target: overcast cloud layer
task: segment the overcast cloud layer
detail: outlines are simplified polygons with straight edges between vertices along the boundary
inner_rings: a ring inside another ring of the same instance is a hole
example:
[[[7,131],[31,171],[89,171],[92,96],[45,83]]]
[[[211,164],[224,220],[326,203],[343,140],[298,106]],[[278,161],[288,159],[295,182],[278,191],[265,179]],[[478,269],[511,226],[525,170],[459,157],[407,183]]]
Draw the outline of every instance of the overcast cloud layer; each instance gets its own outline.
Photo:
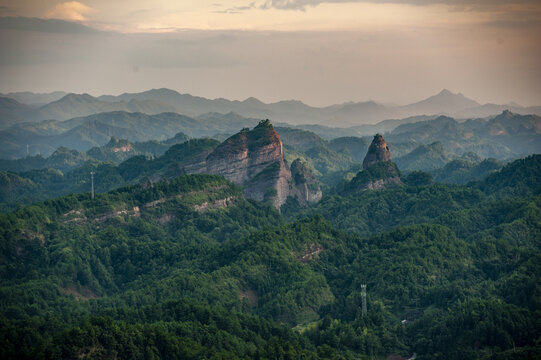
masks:
[[[440,1],[438,6],[423,0],[387,1],[383,4],[367,1],[329,1],[287,0],[209,2],[188,0],[157,8],[152,0],[112,1],[98,0],[78,2],[28,1],[0,1],[0,62],[0,92],[27,90],[42,92],[61,90],[99,94],[139,91],[151,88],[166,87],[200,96],[239,99],[254,96],[266,102],[295,98],[316,105],[372,99],[387,102],[408,103],[433,94],[444,88],[463,93],[482,102],[504,103],[514,101],[527,105],[541,104],[541,6],[536,2],[524,0],[509,5],[500,0],[468,1]]]

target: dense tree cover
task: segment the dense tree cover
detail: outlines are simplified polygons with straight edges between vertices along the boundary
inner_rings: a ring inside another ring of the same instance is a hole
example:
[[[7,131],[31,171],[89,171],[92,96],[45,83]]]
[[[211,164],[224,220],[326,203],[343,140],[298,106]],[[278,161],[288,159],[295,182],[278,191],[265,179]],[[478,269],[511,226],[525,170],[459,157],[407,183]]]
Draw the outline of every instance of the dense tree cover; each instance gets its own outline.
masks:
[[[85,153],[70,149],[62,146],[55,150],[49,157],[45,158],[41,155],[29,156],[14,160],[0,159],[0,171],[7,171],[15,173],[27,172],[31,170],[50,169],[60,170],[65,173],[85,165],[87,161],[102,162],[111,161],[117,164],[139,154],[148,157],[157,157],[162,155],[173,145],[185,142],[189,139],[184,133],[178,133],[173,137],[163,141],[154,140],[143,142],[132,142],[112,136],[109,142],[103,146],[93,147]]]
[[[492,209],[490,200],[518,196],[530,196],[540,193],[541,173],[541,155],[534,155],[511,163],[481,181],[469,183],[468,186],[462,186],[433,183],[428,173],[413,172],[402,178],[405,186],[389,188],[384,191],[351,191],[357,188],[353,185],[390,176],[387,168],[384,163],[370,169],[359,172],[351,182],[344,181],[336,187],[334,192],[325,197],[316,205],[309,209],[289,208],[284,206],[283,213],[293,218],[321,214],[335,226],[345,230],[355,231],[367,235],[391,229],[395,226],[429,222],[451,211],[463,210],[473,207],[485,213],[490,209],[502,214],[499,209]],[[461,216],[460,220],[465,224],[475,219],[473,214]],[[480,228],[485,228],[480,224],[475,224]],[[476,206],[483,202],[483,207]],[[490,222],[492,227],[496,222]],[[511,202],[520,200],[506,200]]]
[[[538,192],[539,161],[535,156],[513,163],[479,183],[462,186],[429,183],[419,174],[397,188],[329,195],[311,209],[282,208],[282,215],[272,208],[243,198],[240,189],[217,175],[185,175],[172,180],[119,188],[91,200],[88,193],[73,194],[0,215],[0,356],[4,358],[251,358],[258,359],[337,358],[385,358],[392,354],[423,359],[511,359],[539,357],[541,348],[541,196]],[[156,161],[134,158],[131,166],[120,167],[123,178],[133,178],[133,166],[151,170]],[[179,160],[196,147],[171,148]],[[367,315],[362,314],[362,285],[367,284]]]
[[[480,181],[492,173],[502,168],[502,163],[494,159],[487,159],[480,161],[472,161],[465,159],[458,159],[447,163],[441,168],[432,171],[433,176],[436,181],[441,182],[459,184],[465,184],[471,181]]]
[[[508,164],[499,171],[490,175],[480,182],[479,187],[487,193],[494,194],[498,196],[522,196],[534,193],[539,194],[541,191],[541,155],[531,155],[523,159],[520,159]]]
[[[95,173],[94,187],[96,192],[105,192],[123,186],[146,181],[150,178],[170,178],[183,174],[182,164],[197,154],[212,150],[219,143],[215,140],[209,139],[195,139],[179,144],[173,145],[160,157],[154,158],[143,155],[134,156],[118,165],[111,161],[87,161],[81,166],[65,173],[59,170],[48,168],[23,172],[17,174],[9,172],[5,173],[0,172],[0,210],[11,210],[21,204],[28,204],[67,194],[90,191],[90,171]]]
[[[486,197],[478,190],[472,188],[434,184],[435,185],[414,187],[409,186],[397,187],[383,191],[359,191],[351,193],[347,196],[337,195],[325,196],[316,206],[290,215],[285,208],[284,214],[295,217],[306,216],[317,213],[332,222],[334,226],[344,230],[353,231],[366,235],[388,230],[396,226],[427,222],[449,211],[456,210],[475,205]]]

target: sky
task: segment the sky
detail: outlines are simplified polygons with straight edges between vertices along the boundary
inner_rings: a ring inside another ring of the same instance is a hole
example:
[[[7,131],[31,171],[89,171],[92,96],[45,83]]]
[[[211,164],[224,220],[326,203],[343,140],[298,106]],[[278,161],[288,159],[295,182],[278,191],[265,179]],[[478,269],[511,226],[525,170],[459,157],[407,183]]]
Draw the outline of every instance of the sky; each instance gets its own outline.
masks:
[[[165,87],[185,93],[212,98],[244,99],[252,96],[266,102],[294,99],[316,106],[355,101],[375,100],[384,103],[407,104],[433,95],[444,88],[461,93],[482,103],[541,105],[541,0],[476,0],[209,0],[87,0],[66,2],[49,0],[0,0],[0,92],[22,91],[47,92],[58,90],[95,95],[133,92]]]

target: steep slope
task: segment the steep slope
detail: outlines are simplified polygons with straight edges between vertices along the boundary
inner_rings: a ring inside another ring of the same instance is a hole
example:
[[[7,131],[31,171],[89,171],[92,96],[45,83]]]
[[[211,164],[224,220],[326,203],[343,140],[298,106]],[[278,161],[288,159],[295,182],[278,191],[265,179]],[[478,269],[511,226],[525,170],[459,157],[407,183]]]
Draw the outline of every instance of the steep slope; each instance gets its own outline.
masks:
[[[371,166],[377,163],[391,160],[391,155],[387,145],[381,134],[376,134],[373,139],[371,144],[369,147],[365,157],[363,161],[363,169],[366,169]]]
[[[373,139],[371,144],[363,161],[363,170],[358,173],[345,187],[346,192],[365,190],[377,190],[401,184],[400,173],[396,165],[391,160],[391,154],[385,141],[381,134],[376,134]]]
[[[243,191],[246,197],[260,201],[270,201],[277,208],[284,204],[288,196],[302,196],[301,201],[315,200],[321,198],[316,194],[308,194],[312,191],[318,192],[319,188],[312,190],[303,186],[303,190],[298,190],[292,182],[292,175],[289,167],[284,160],[282,143],[278,134],[268,120],[260,122],[254,129],[250,130],[246,128],[226,140],[210,153],[204,162],[185,168],[189,172],[217,174],[243,187]]]

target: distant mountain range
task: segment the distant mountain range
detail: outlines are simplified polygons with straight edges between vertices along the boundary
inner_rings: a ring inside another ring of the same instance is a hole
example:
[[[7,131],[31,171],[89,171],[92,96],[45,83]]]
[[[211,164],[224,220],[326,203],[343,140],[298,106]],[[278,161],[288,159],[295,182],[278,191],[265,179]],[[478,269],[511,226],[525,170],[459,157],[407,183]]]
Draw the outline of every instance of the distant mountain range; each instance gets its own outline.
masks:
[[[313,107],[296,100],[283,101],[267,104],[255,98],[249,98],[243,101],[233,101],[221,98],[212,99],[179,93],[173,90],[162,88],[136,93],[125,93],[117,96],[107,95],[96,97],[85,94],[66,94],[58,92],[48,94],[12,93],[4,95],[0,102],[0,129],[21,121],[62,120],[105,112],[116,111],[139,112],[151,115],[163,112],[174,112],[190,116],[197,116],[208,112],[225,113],[234,112],[243,116],[261,119],[266,118],[272,119],[274,123],[285,122],[292,124],[315,124],[338,127],[366,125],[389,119],[399,119],[423,115],[429,116],[446,115],[458,118],[486,117],[500,113],[506,109],[518,114],[541,114],[541,106],[525,107],[515,104],[504,105],[494,104],[481,104],[460,94],[455,94],[446,90],[419,102],[401,106],[385,105],[373,101],[344,103],[325,107]],[[19,104],[7,104],[6,98],[16,100]],[[46,104],[42,102],[52,100]]]
[[[104,145],[113,137],[124,139],[134,142],[142,142],[152,140],[165,140],[180,132],[192,137],[209,137],[219,133],[233,134],[243,128],[253,126],[259,122],[255,119],[245,118],[235,114],[223,114],[211,113],[194,118],[170,112],[153,115],[120,111],[115,111],[75,118],[64,121],[48,120],[35,123],[25,123],[0,131],[0,146],[2,150],[0,158],[9,159],[19,158],[28,155],[40,154],[44,156],[48,156],[61,146],[80,151],[86,151],[93,147]]]
[[[4,96],[13,99],[21,103],[31,106],[35,107],[45,105],[52,102],[56,101],[69,94],[63,91],[54,91],[56,92],[46,93],[20,92],[11,92],[1,96]]]
[[[428,146],[419,150],[423,163],[427,164],[427,154],[434,158],[434,163],[430,168],[436,168],[448,161],[467,152],[474,152],[484,158],[492,157],[500,160],[504,160],[541,152],[541,117],[536,115],[521,115],[505,111],[495,117],[460,121],[447,116],[431,117],[424,116],[407,118],[401,121],[384,121],[374,125],[364,125],[348,128],[332,128],[320,125],[297,125],[281,124],[276,129],[284,141],[286,158],[291,161],[296,157],[301,157],[310,162],[321,173],[344,170],[344,166],[335,164],[350,164],[361,161],[361,156],[368,145],[364,136],[372,137],[374,133],[385,133],[385,137],[397,159],[422,145]],[[115,111],[75,118],[64,121],[48,120],[35,123],[23,123],[0,131],[1,158],[13,159],[40,154],[47,157],[61,146],[84,152],[91,148],[105,145],[113,137],[134,142],[143,142],[151,140],[163,141],[180,132],[191,138],[211,137],[223,140],[241,129],[254,126],[260,120],[233,114],[208,113],[195,117],[186,116],[171,112],[151,115],[121,111]],[[424,169],[415,165],[417,154],[411,159],[403,159],[405,168]],[[437,149],[428,145],[438,141]],[[443,148],[450,154],[439,154]]]

